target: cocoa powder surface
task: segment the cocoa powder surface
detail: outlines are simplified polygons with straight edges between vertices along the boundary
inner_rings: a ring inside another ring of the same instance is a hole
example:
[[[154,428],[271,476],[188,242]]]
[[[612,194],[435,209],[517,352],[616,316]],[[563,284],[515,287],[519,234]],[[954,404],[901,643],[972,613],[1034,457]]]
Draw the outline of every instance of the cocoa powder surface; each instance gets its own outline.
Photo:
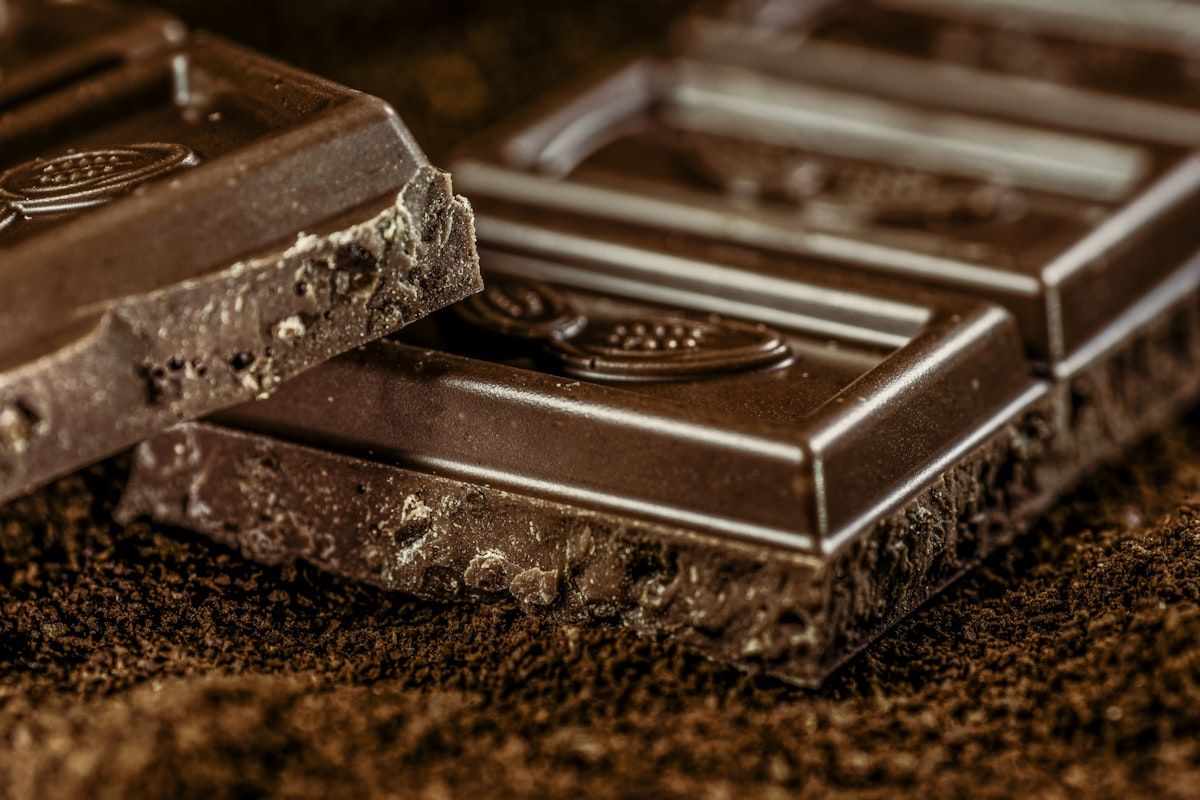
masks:
[[[341,581],[304,565],[264,568],[192,534],[139,522],[124,529],[111,521],[128,457],[91,468],[0,509],[0,798],[503,797],[1195,797],[1200,778],[1200,413],[1195,413],[1087,480],[1027,536],[901,623],[813,692],[715,666],[668,643],[643,640],[620,630],[565,628],[527,618],[511,605],[437,606]],[[662,2],[269,2],[179,0],[161,4],[204,26],[393,101],[433,157],[564,76],[660,36],[681,4]]]

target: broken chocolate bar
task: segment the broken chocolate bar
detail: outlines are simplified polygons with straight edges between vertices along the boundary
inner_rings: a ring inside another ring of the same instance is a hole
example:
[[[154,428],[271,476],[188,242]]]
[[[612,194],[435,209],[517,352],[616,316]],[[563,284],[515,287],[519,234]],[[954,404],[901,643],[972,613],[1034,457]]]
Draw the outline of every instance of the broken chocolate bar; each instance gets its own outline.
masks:
[[[156,55],[183,42],[187,33],[180,22],[161,12],[128,8],[101,0],[0,0],[0,113],[8,112],[21,103],[66,87],[85,78]]]
[[[635,61],[565,95],[467,153],[452,168],[480,210],[503,205],[536,217],[569,215],[626,229],[659,231],[668,245],[734,243],[770,252],[825,260],[835,270],[874,275],[971,294],[1004,304],[1016,316],[1036,369],[1056,379],[1065,463],[1095,462],[1158,425],[1200,394],[1200,359],[1192,347],[1200,263],[1191,259],[1200,242],[1193,220],[1200,201],[1200,158],[1166,147],[1097,138],[916,107],[694,61]],[[495,246],[507,234],[484,229],[480,236]],[[732,289],[708,286],[718,296]]]
[[[725,14],[696,14],[681,27],[681,48],[697,56],[837,87],[881,93],[902,100],[1184,146],[1200,145],[1200,6],[1168,0],[1131,3],[1121,0],[867,0],[860,2],[805,4],[757,4]],[[791,14],[780,14],[775,5],[791,8]]]
[[[266,394],[291,374],[392,331],[481,288],[469,205],[452,193],[448,174],[432,168],[388,105],[207,36],[197,36],[183,51],[109,71],[22,105],[0,119],[0,320],[6,333],[0,349],[0,502],[134,443],[173,423]]]
[[[344,575],[441,601],[512,595],[528,610],[562,620],[612,622],[679,639],[715,658],[805,684],[817,681],[849,654],[1018,530],[1049,498],[1028,468],[1046,442],[1046,386],[1030,377],[1014,321],[999,307],[914,291],[894,291],[860,278],[826,280],[826,268],[739,251],[710,251],[708,260],[647,249],[636,243],[505,222],[514,235],[537,241],[538,251],[484,250],[490,273],[485,292],[400,333],[399,340],[374,343],[292,379],[269,399],[221,413],[214,422],[184,425],[139,447],[120,517],[143,515],[203,532],[269,563],[302,558]],[[727,284],[728,293],[663,289],[651,276],[661,272]],[[608,271],[598,259],[610,259],[628,272]]]

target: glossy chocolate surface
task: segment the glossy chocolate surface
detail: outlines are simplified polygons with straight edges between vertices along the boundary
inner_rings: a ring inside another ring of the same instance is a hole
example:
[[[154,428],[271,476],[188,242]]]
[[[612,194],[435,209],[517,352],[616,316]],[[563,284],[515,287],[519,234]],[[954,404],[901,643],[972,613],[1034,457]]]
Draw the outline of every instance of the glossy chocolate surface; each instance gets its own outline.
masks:
[[[1018,317],[1030,354],[1053,369],[1091,356],[1087,348],[1111,321],[1180,267],[1197,245],[1191,218],[1200,199],[1200,160],[1170,149],[1073,134],[895,103],[881,98],[772,78],[735,68],[688,61],[641,61],[630,64],[562,97],[460,158],[455,168],[461,184],[477,198],[491,197],[556,214],[573,214],[710,241],[730,242],[837,263],[843,268],[966,292],[1003,303]]]
[[[432,168],[387,104],[209,37],[197,36],[184,51],[109,71],[26,104],[0,119],[0,321],[7,333],[0,349],[0,500],[133,443],[170,423],[268,393],[288,375],[386,333],[480,288],[469,208],[453,195],[447,174]]]

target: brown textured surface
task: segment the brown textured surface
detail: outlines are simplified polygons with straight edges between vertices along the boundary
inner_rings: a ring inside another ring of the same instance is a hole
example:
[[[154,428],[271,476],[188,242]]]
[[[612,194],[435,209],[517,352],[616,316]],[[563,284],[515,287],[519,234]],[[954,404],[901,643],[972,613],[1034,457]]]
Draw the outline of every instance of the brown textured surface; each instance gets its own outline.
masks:
[[[1194,416],[1165,437],[1140,446],[1121,468],[1108,469],[1053,513],[1032,538],[997,558],[868,649],[816,694],[751,680],[630,634],[565,629],[527,617],[514,607],[490,606],[473,613],[407,601],[320,575],[313,570],[260,568],[194,537],[137,524],[124,531],[105,523],[118,470],[111,466],[71,478],[4,511],[0,630],[0,793],[54,796],[308,796],[423,791],[430,797],[541,794],[729,796],[804,788],[819,796],[838,790],[849,796],[1039,793],[1044,796],[1186,796],[1200,778],[1200,564],[1200,509],[1189,501],[1200,487],[1200,418]]]
[[[492,606],[473,613],[412,602],[322,576],[314,570],[259,568],[199,538],[137,524],[124,531],[107,522],[121,475],[119,464],[93,469],[0,511],[0,797],[492,796],[881,797],[901,796],[1187,797],[1200,782],[1200,507],[1200,416],[1195,415],[1096,478],[1055,510],[1037,532],[900,625],[814,694],[746,678],[625,633],[572,631],[527,618],[514,607]],[[668,3],[573,4],[484,2],[468,16],[465,3],[180,3],[173,5],[211,27],[239,11],[221,30],[394,100],[435,158],[460,134],[502,112],[504,103],[556,82],[562,70],[602,55],[612,43],[652,34]],[[425,91],[473,73],[485,97]],[[445,51],[453,24],[470,16],[478,33],[469,45]],[[278,36],[252,27],[270,15],[289,22]],[[401,23],[397,7],[425,8],[430,19]],[[322,7],[337,23],[316,24],[304,9]]]

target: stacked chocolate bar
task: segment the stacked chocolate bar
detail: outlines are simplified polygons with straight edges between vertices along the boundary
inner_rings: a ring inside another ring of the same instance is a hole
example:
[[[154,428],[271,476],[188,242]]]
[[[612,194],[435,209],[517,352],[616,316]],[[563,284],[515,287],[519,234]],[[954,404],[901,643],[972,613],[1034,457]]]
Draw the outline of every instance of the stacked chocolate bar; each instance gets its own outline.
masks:
[[[1023,530],[1088,470],[1175,415],[1200,396],[1200,156],[1193,154],[1191,35],[1200,35],[1188,9],[1166,1],[1131,20],[1118,3],[904,0],[841,3],[774,0],[702,10],[685,21],[669,54],[636,58],[557,95],[461,152],[451,169],[474,206],[485,290],[392,335],[398,327],[477,289],[468,213],[381,104],[205,37],[160,36],[159,56],[144,45],[22,93],[0,125],[10,223],[0,237],[6,327],[18,334],[0,376],[0,452],[8,496],[187,418],[139,447],[120,516],[142,515],[202,532],[268,563],[304,559],[342,575],[439,601],[512,598],[528,611],[566,622],[618,625],[680,641],[716,660],[812,685],[873,637]],[[373,339],[378,340],[304,372],[304,367]]]

